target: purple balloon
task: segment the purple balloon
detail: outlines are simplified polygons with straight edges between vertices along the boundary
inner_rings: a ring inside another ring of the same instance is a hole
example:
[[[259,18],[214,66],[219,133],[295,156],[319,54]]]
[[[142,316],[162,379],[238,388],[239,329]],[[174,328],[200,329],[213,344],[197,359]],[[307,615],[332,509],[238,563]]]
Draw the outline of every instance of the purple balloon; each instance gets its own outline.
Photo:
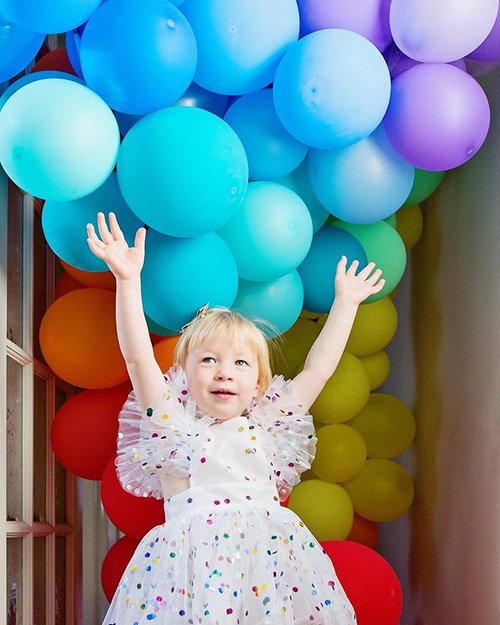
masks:
[[[330,28],[340,28],[354,31],[368,39],[382,52],[392,40],[389,22],[389,12],[391,0],[337,0],[329,2],[325,0],[297,0],[300,14],[300,33],[301,37],[315,31]]]
[[[420,62],[405,55],[397,46],[394,42],[387,47],[383,54],[389,69],[392,80],[393,79],[412,67],[420,63]],[[464,59],[459,59],[450,63],[463,71],[467,71],[466,65]]]
[[[416,167],[431,171],[441,171],[455,168],[468,160],[479,150],[485,139],[489,128],[490,112],[488,101],[484,92],[476,80],[463,71],[446,63],[422,63],[404,72],[393,81],[391,99],[384,121],[387,135],[394,148],[403,158]]]
[[[484,41],[472,52],[467,56],[471,59],[479,61],[500,61],[500,9],[499,11],[492,29]]]

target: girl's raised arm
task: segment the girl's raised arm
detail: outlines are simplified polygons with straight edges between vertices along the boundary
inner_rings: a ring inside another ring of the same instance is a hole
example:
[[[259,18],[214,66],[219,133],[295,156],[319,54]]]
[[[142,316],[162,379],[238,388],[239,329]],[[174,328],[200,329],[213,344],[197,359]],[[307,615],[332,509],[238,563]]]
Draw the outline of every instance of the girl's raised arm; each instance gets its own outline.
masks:
[[[87,242],[92,252],[106,263],[116,279],[116,324],[119,343],[138,402],[145,409],[152,400],[161,396],[164,390],[164,380],[162,372],[155,359],[142,304],[140,275],[144,261],[146,228],[138,228],[133,247],[129,247],[124,237],[114,213],[109,213],[109,228],[103,213],[97,213],[98,236],[92,224],[87,225]]]

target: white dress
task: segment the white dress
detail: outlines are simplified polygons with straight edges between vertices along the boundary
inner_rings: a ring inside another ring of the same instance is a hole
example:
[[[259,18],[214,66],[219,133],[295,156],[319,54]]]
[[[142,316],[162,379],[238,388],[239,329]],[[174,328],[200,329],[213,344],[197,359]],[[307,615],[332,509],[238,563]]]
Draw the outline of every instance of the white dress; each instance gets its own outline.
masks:
[[[276,377],[265,395],[250,408],[247,415],[223,421],[199,413],[189,395],[183,371],[176,367],[167,373],[164,397],[142,413],[132,392],[120,415],[117,468],[122,487],[138,496],[163,497],[161,483],[167,473],[185,484],[185,490],[165,500],[166,522],[152,529],[143,537],[123,575],[104,621],[104,625],[269,625],[354,625],[354,611],[337,578],[331,561],[318,542],[294,512],[280,505],[279,493],[284,499],[314,458],[316,440],[311,416],[287,399],[292,383]]]

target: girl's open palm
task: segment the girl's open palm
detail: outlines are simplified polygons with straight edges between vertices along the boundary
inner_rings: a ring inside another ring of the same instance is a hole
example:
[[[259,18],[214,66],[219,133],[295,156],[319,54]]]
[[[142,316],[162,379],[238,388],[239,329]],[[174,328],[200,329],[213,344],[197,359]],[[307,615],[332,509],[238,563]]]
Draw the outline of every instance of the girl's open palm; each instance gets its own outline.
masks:
[[[133,247],[129,247],[120,228],[115,213],[109,212],[109,228],[104,215],[101,211],[97,216],[98,236],[92,224],[87,224],[87,242],[94,255],[103,260],[117,279],[127,280],[139,276],[144,262],[144,253],[146,230],[143,226],[137,230]]]
[[[356,274],[360,262],[355,259],[347,269],[347,258],[343,255],[337,266],[335,281],[335,297],[348,300],[353,302],[359,304],[370,296],[380,292],[385,284],[385,280],[381,279],[382,269],[375,269],[375,262],[368,263],[360,272]]]

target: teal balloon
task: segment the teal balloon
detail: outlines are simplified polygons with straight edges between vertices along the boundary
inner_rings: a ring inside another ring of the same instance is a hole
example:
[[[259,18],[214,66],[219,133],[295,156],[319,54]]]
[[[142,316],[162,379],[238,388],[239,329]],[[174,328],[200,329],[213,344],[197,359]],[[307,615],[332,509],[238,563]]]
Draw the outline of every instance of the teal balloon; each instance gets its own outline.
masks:
[[[32,61],[40,49],[45,37],[45,31],[32,32],[32,29],[23,27],[16,23],[4,14],[2,7],[3,2],[0,1],[0,82],[7,80],[19,73]]]
[[[109,178],[94,192],[82,198],[73,201],[59,202],[48,200],[44,203],[42,214],[42,226],[47,243],[57,256],[71,265],[85,271],[98,272],[107,270],[106,264],[92,253],[88,246],[86,238],[86,224],[93,223],[96,227],[96,218],[98,211],[106,214],[111,210],[115,213],[125,238],[129,245],[133,245],[137,229],[143,225],[130,209],[124,200],[119,188],[115,173],[113,171]]]
[[[366,254],[362,246],[354,236],[344,230],[327,224],[314,235],[310,249],[305,259],[298,267],[298,271],[304,285],[304,308],[312,312],[325,313],[330,310],[335,296],[335,278],[337,265],[342,255],[346,256],[349,265],[355,260],[359,261],[361,269],[367,262]]]
[[[308,161],[312,187],[323,206],[337,218],[352,223],[367,224],[382,220],[394,213],[401,207],[411,190],[414,178],[414,167],[402,159],[395,151],[386,136],[383,126],[379,126],[370,136],[356,143],[337,150],[311,150]]]
[[[57,78],[64,79],[83,84],[83,80],[73,74],[68,73],[55,70],[44,70],[23,75],[14,82],[6,87],[0,98],[0,110],[2,109],[6,101],[16,92],[25,85],[36,81],[48,78]]]
[[[308,252],[312,238],[312,221],[306,206],[299,196],[288,188],[273,182],[251,182],[244,200],[240,209],[229,222],[218,231],[221,237],[226,241],[236,260],[240,277],[247,280],[260,281],[270,281],[289,273],[300,264]]]
[[[113,113],[101,98],[85,86],[67,79],[49,78],[27,84],[12,95],[5,103],[0,113],[0,161],[9,177],[24,191],[40,198],[58,201],[74,200],[91,193],[107,179],[115,164],[120,140],[119,130]]]
[[[16,24],[31,32],[52,34],[63,33],[76,27],[85,22],[101,3],[102,0],[46,0],[42,1],[38,0],[0,0],[0,13]]]
[[[155,334],[159,336],[173,336],[179,333],[169,329],[162,326],[151,319],[145,314],[146,321],[148,328],[149,332]]]
[[[238,285],[238,275],[235,261],[229,249],[222,239],[213,232],[197,237],[183,239],[166,236],[151,229],[146,237],[146,255],[142,274],[142,287],[144,310],[148,318],[160,326],[178,332],[182,326],[194,317],[198,309],[204,305],[231,307],[236,296]]]
[[[264,331],[270,337],[279,335],[287,331],[296,322],[302,309],[304,297],[304,291],[301,279],[297,271],[293,270],[289,273],[272,281],[262,282],[249,281],[240,279],[237,295],[232,308],[250,319],[263,320],[268,324],[263,326]]]
[[[117,166],[118,180],[126,201],[140,219],[156,230],[170,236],[187,237],[196,236],[218,229],[233,216],[242,202],[248,183],[248,164],[244,149],[239,138],[226,122],[210,112],[194,107],[170,107],[150,114],[135,124],[128,132],[121,145]]]
[[[412,205],[417,204],[427,199],[437,188],[443,180],[445,173],[444,171],[429,171],[415,168],[415,178],[409,195],[403,205]]]

